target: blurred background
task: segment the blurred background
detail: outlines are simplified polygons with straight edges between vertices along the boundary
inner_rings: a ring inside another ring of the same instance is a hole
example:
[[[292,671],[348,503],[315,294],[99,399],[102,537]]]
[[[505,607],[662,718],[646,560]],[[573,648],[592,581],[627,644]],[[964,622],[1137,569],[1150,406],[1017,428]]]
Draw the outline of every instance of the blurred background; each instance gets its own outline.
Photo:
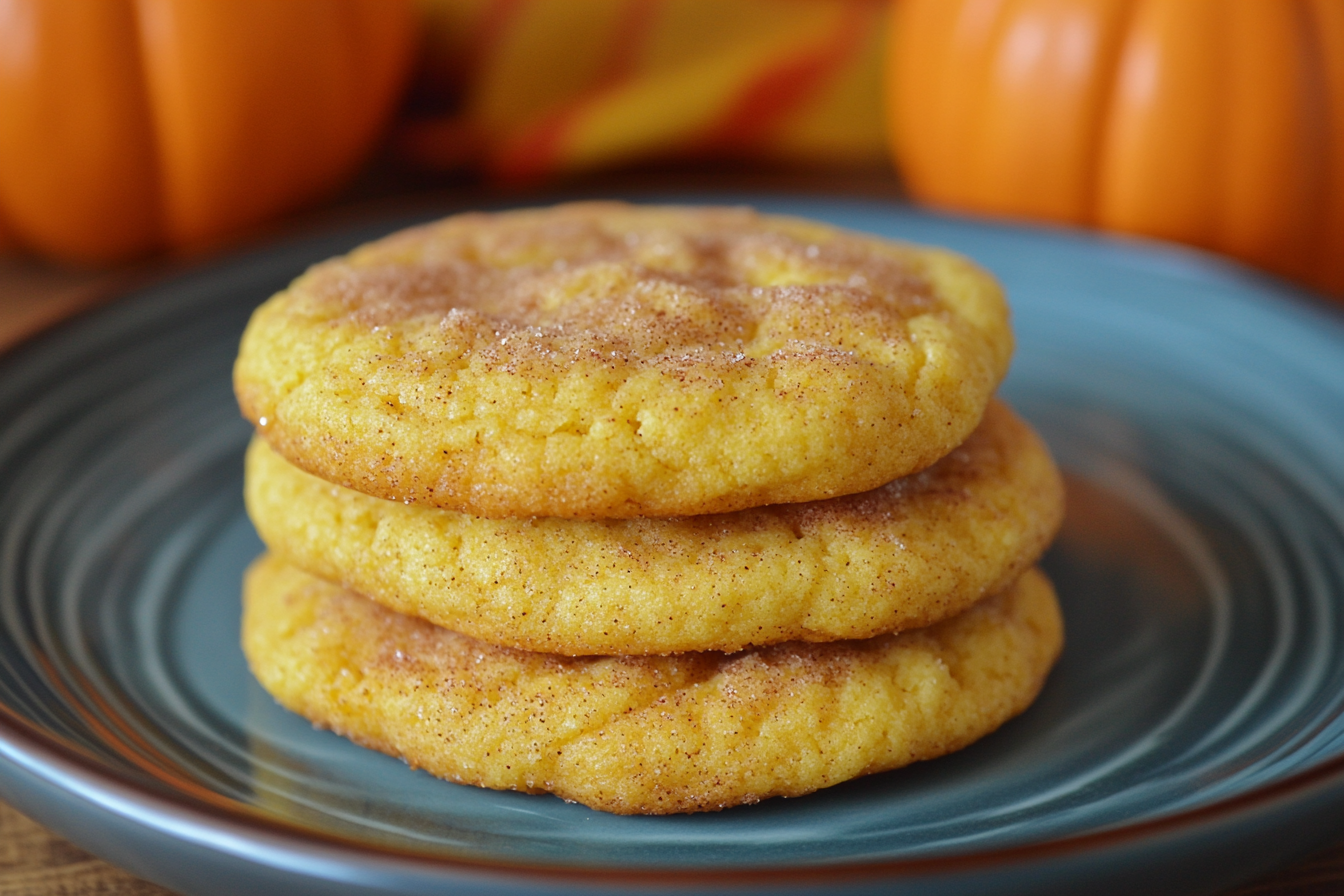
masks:
[[[52,299],[112,270],[254,240],[335,208],[434,192],[464,203],[468,197],[611,193],[637,187],[877,193],[959,212],[1095,228],[1180,242],[1227,255],[1338,300],[1344,297],[1344,2],[1335,0],[338,0],[0,0],[0,296],[8,332],[29,330],[78,299]]]
[[[952,212],[1107,231],[1189,244],[1292,282],[1321,304],[1344,302],[1344,0],[390,0],[0,0],[0,347],[99,300],[119,278],[397,202],[427,201],[456,206],[562,195],[599,196],[633,192],[785,191],[886,197]],[[0,841],[24,844],[0,873],[50,857],[84,858],[0,806]],[[1296,893],[1336,890],[1344,878],[1344,850],[1298,874]],[[123,893],[145,886],[93,865]]]

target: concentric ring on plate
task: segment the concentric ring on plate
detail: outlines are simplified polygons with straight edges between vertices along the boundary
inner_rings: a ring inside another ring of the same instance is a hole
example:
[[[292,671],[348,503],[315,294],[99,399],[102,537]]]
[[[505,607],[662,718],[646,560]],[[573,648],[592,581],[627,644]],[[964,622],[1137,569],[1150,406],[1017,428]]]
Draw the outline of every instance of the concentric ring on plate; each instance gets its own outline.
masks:
[[[589,519],[702,514],[862,492],[928,466],[968,437],[1007,369],[1012,350],[1007,306],[995,280],[953,252],[917,248],[816,223],[728,208],[699,209],[591,203],[503,213],[462,215],[397,234],[315,267],[256,311],[243,338],[234,378],[241,408],[279,454],[306,471],[367,494],[490,517],[546,516]]]

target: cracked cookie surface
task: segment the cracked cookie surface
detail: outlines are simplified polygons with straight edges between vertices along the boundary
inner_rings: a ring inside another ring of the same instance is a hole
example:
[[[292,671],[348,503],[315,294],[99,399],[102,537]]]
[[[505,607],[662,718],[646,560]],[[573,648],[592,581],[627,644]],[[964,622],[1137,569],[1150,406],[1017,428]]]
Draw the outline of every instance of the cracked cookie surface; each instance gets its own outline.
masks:
[[[863,492],[928,466],[970,435],[1007,368],[1013,347],[1007,308],[996,281],[962,257],[745,209],[657,207],[587,202],[546,209],[457,216],[388,237],[313,268],[255,312],[243,339],[233,381],[243,412],[288,461],[329,481],[375,496],[491,517],[543,516],[590,519],[703,514]]]
[[[1006,586],[1037,561],[1063,520],[1063,484],[1046,447],[1025,422],[996,401],[968,440],[926,470],[858,495],[699,517],[598,521],[545,518],[496,520],[376,498],[329,483],[289,465],[258,438],[248,451],[245,495],[250,515],[268,548],[298,566],[371,597],[384,605],[496,644],[560,654],[660,654],[699,650],[729,651],[792,640],[823,641],[858,638],[931,624]]]
[[[1030,570],[1012,587],[935,626],[866,640],[810,644],[794,642],[732,654],[700,653],[666,657],[561,657],[492,646],[393,611],[266,556],[245,577],[243,643],[255,676],[280,703],[316,723],[449,780],[497,789],[548,792],[610,812],[654,814],[715,810],[776,796],[794,796],[950,752],[989,733],[1026,708],[1037,694],[1062,646],[1062,623],[1052,587],[1038,570]]]

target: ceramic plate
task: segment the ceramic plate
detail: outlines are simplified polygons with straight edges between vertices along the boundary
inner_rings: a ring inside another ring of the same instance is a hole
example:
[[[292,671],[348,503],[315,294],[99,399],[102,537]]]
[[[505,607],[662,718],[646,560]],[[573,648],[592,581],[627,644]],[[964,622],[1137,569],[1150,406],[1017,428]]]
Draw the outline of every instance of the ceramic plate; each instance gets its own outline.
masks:
[[[1046,562],[1064,604],[1069,644],[1038,702],[1024,715],[960,754],[798,798],[689,817],[618,818],[548,797],[492,792],[445,783],[321,731],[278,708],[250,678],[237,645],[240,571],[262,549],[241,507],[241,455],[248,433],[230,396],[230,363],[249,310],[311,263],[409,222],[395,219],[273,246],[135,290],[102,311],[67,324],[0,360],[0,796],[90,850],[184,894],[242,893],[881,892],[1202,892],[1228,885],[1344,833],[1344,324],[1325,303],[1190,252],[1063,233],[938,218],[879,203],[776,199],[757,204],[904,239],[948,245],[979,259],[1008,285],[1020,344],[1005,394],[1046,436],[1070,478],[1069,520]]]

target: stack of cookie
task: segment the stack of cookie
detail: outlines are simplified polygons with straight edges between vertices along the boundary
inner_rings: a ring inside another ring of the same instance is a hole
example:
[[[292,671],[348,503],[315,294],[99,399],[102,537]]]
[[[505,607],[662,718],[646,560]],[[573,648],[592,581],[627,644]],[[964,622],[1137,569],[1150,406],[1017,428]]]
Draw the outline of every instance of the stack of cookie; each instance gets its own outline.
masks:
[[[1045,446],[994,394],[1013,350],[1006,305],[994,280],[960,257],[747,210],[580,204],[540,210],[464,215],[394,235],[312,269],[256,312],[243,339],[234,382],[243,413],[258,427],[245,469],[248,510],[269,550],[245,581],[244,647],[257,679],[284,705],[317,723],[452,781],[557,795],[616,813],[666,813],[714,809],[813,790],[957,749],[993,730],[1033,700],[1061,647],[1061,623],[1050,584],[1033,567],[1061,523],[1063,487]]]

